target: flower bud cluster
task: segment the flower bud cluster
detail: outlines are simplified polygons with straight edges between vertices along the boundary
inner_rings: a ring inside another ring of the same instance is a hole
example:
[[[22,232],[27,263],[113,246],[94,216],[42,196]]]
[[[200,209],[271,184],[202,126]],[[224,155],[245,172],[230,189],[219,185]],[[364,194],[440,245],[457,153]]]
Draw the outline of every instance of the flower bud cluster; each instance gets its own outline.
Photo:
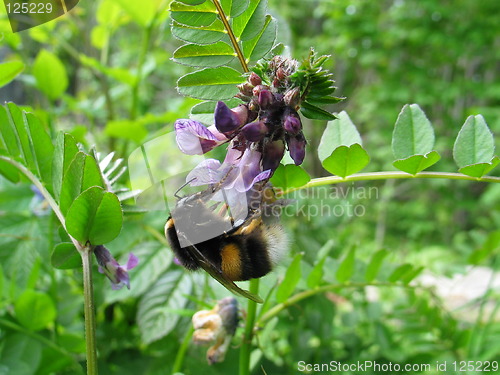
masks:
[[[180,120],[176,121],[177,142],[182,151],[189,154],[202,154],[225,142],[230,142],[227,159],[234,166],[247,171],[243,177],[245,189],[250,188],[247,181],[263,180],[263,172],[268,172],[265,177],[267,179],[275,172],[287,148],[296,166],[302,164],[305,154],[306,139],[302,131],[302,123],[298,112],[301,102],[301,89],[292,84],[290,77],[297,69],[297,60],[276,56],[259,73],[251,72],[246,82],[238,86],[239,92],[236,96],[244,102],[234,108],[229,108],[222,100],[217,103],[214,114],[214,126],[207,128],[193,120]],[[257,165],[241,164],[243,159],[251,161]]]

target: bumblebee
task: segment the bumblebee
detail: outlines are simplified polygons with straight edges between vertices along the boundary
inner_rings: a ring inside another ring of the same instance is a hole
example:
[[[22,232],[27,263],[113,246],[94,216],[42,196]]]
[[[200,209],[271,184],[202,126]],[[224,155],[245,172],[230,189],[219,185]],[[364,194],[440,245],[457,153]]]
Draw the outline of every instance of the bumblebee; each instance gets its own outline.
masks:
[[[270,203],[266,203],[261,200],[255,209],[249,209],[246,217],[235,222],[227,206],[217,212],[217,204],[209,207],[209,201],[217,191],[213,189],[208,189],[179,200],[166,223],[165,228],[165,235],[173,252],[181,264],[186,268],[193,271],[202,268],[229,290],[257,302],[262,303],[261,298],[237,286],[233,281],[242,281],[261,277],[269,273],[279,261],[288,246],[287,237],[282,227],[277,221],[277,216],[272,213],[274,207],[282,205],[284,201],[277,201]]]

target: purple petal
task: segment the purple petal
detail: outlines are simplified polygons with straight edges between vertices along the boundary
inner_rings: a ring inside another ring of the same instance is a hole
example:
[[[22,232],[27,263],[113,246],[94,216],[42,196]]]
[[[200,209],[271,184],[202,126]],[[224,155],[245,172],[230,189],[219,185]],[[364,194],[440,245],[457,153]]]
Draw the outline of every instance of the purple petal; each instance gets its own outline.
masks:
[[[223,133],[230,133],[235,131],[241,126],[239,118],[223,101],[219,101],[216,106],[214,115],[215,125],[218,130]]]
[[[258,142],[263,139],[267,132],[268,132],[268,128],[267,127],[263,121],[256,121],[245,125],[241,130],[241,131],[243,135],[248,141],[253,142]]]
[[[279,166],[280,162],[283,157],[285,151],[285,147],[283,141],[279,140],[278,141],[270,142],[265,146],[262,161],[262,170],[269,170],[273,171]]]
[[[288,108],[285,112],[283,118],[283,126],[285,130],[286,131],[291,134],[294,135],[298,134],[302,129],[302,124],[300,119],[299,116],[295,110],[291,109]]]
[[[139,259],[132,253],[130,253],[129,258],[125,267],[125,268],[127,271],[132,269],[138,265],[139,261]]]
[[[206,127],[197,121],[184,119],[180,119],[175,122],[176,139],[179,149],[184,153],[190,155],[196,155],[204,154],[225,141],[221,140]]]
[[[299,133],[296,137],[291,137],[288,141],[288,146],[291,158],[294,160],[295,165],[301,165],[305,157],[305,151],[306,141],[302,133]]]
[[[200,163],[188,174],[186,178],[186,182],[193,186],[198,186],[216,183],[220,180],[221,171],[220,170],[221,164],[218,160],[214,159],[206,159]]]

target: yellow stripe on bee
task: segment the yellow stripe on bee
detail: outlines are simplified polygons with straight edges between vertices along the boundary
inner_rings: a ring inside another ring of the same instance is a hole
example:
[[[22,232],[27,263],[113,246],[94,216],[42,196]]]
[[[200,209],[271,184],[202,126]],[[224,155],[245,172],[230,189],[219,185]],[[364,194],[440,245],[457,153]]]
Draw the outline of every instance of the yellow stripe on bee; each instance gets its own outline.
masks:
[[[242,266],[241,262],[240,249],[234,244],[227,244],[222,248],[221,253],[222,262],[221,263],[221,267],[223,272],[230,280],[235,281],[240,279],[242,275],[241,276]]]

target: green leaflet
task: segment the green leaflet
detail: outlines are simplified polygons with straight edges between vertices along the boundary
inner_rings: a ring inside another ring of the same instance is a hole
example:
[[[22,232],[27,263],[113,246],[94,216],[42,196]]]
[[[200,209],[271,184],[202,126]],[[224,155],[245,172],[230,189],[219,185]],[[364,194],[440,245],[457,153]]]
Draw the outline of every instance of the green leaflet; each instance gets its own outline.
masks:
[[[494,139],[492,134],[484,119],[480,114],[476,116],[469,116],[462,127],[455,142],[453,150],[453,156],[460,172],[473,177],[481,177],[495,167],[499,162],[498,156],[494,156],[495,150]]]
[[[392,142],[393,155],[398,159],[392,164],[398,169],[413,175],[434,165],[441,158],[436,151],[432,151],[435,139],[432,126],[425,114],[417,104],[406,105],[402,109],[397,119],[393,133]]]
[[[343,111],[337,115],[337,119],[328,122],[326,128],[323,133],[318,149],[318,158],[322,161],[329,157],[336,148],[342,145],[347,146],[357,143],[362,146],[362,141],[359,132],[347,113]]]
[[[24,70],[25,65],[20,61],[10,61],[8,62],[0,63],[0,87],[4,86],[14,79],[14,78]]]
[[[173,1],[170,7],[171,17],[177,23],[187,26],[201,27],[210,25],[217,19],[217,11],[212,1],[206,1],[201,4],[195,6],[187,5],[177,1]]]
[[[83,192],[76,198],[67,211],[66,220],[66,228],[69,234],[81,243],[85,244],[87,241],[94,245],[100,245],[111,241],[119,235],[121,229],[123,220],[121,206],[119,201],[115,194],[105,191],[102,187],[94,186]]]
[[[178,80],[177,84],[179,92],[184,95],[199,99],[210,100],[220,100],[232,98],[238,91],[237,85],[243,82],[244,80],[243,76],[237,71],[228,67],[221,67],[217,68],[208,68],[185,75]]]
[[[38,119],[31,114],[23,112],[13,103],[9,103],[4,107],[0,105],[0,145],[3,150],[5,155],[9,156],[23,164],[45,184],[49,191],[51,191],[51,161],[54,147],[49,136]],[[12,181],[17,181],[18,173],[13,171],[13,167],[3,162],[0,165],[0,171],[8,178]]]
[[[344,283],[350,280],[354,273],[355,267],[355,254],[356,248],[352,247],[346,256],[340,264],[336,272],[336,278],[340,283]]]
[[[323,167],[331,173],[344,178],[360,171],[370,162],[370,158],[366,151],[362,147],[362,146],[356,143],[350,146],[344,146],[344,145],[337,147],[331,155],[323,161]]]
[[[276,39],[277,27],[277,23],[275,19],[268,15],[266,18],[264,26],[258,35],[251,39],[242,43],[243,52],[247,63],[251,62],[255,62],[268,54],[275,44]]]
[[[280,303],[285,301],[293,292],[298,282],[300,281],[302,273],[301,268],[301,262],[303,253],[297,253],[287,270],[285,276],[283,280],[279,286],[276,293],[276,300]]]
[[[397,119],[393,133],[392,143],[392,147],[394,155],[397,159],[403,159],[417,154],[424,155],[432,151],[434,144],[434,134],[432,126],[430,122],[417,104],[406,104],[401,111]]]
[[[179,311],[187,307],[190,300],[186,297],[191,295],[193,287],[193,279],[187,272],[176,270],[167,272],[144,294],[140,300],[137,313],[137,322],[141,336],[142,341],[147,344],[165,336],[175,328],[181,316],[178,314],[171,314],[172,311]],[[164,318],[169,315],[169,319]]]
[[[174,37],[181,40],[185,42],[202,45],[211,44],[220,41],[223,37],[227,37],[223,23],[219,20],[217,20],[210,25],[205,27],[200,27],[188,26],[180,24],[176,22],[172,22],[171,31]]]
[[[175,37],[188,43],[178,48],[174,53],[173,60],[184,65],[211,69],[218,68],[225,68],[220,70],[203,70],[188,74],[180,78],[178,82],[178,91],[183,95],[199,99],[216,100],[224,100],[233,97],[238,91],[235,86],[245,80],[236,75],[234,69],[226,66],[232,62],[236,56],[244,56],[240,60],[242,65],[249,62],[254,62],[268,54],[275,47],[276,33],[276,22],[271,16],[266,15],[267,7],[267,0],[235,0],[207,1],[203,2],[196,1],[176,1],[171,4],[172,32]],[[243,70],[247,70],[247,66],[242,66]],[[234,39],[230,38],[232,32]],[[221,18],[223,12],[225,17]]]
[[[283,189],[284,190],[300,187],[308,183],[312,179],[309,175],[302,167],[291,164],[283,165],[281,164],[276,170],[271,179],[271,183],[272,183],[274,187]]]
[[[51,263],[54,268],[61,269],[69,269],[80,268],[82,264],[80,255],[76,249],[73,243],[67,242],[63,242],[55,246],[53,251],[51,255]]]
[[[428,168],[433,165],[440,160],[440,156],[435,150],[424,155],[414,155],[407,158],[394,161],[393,164],[396,168],[407,173],[415,175],[417,173]]]
[[[213,44],[207,45],[188,44],[180,47],[173,53],[173,60],[178,63],[195,67],[216,67],[228,64],[236,56],[231,46],[223,42],[218,42]]]
[[[66,70],[63,64],[56,55],[46,50],[41,50],[34,62],[33,67],[33,74],[36,80],[38,89],[46,95],[52,100],[56,99],[62,95],[68,86],[68,80]]]

